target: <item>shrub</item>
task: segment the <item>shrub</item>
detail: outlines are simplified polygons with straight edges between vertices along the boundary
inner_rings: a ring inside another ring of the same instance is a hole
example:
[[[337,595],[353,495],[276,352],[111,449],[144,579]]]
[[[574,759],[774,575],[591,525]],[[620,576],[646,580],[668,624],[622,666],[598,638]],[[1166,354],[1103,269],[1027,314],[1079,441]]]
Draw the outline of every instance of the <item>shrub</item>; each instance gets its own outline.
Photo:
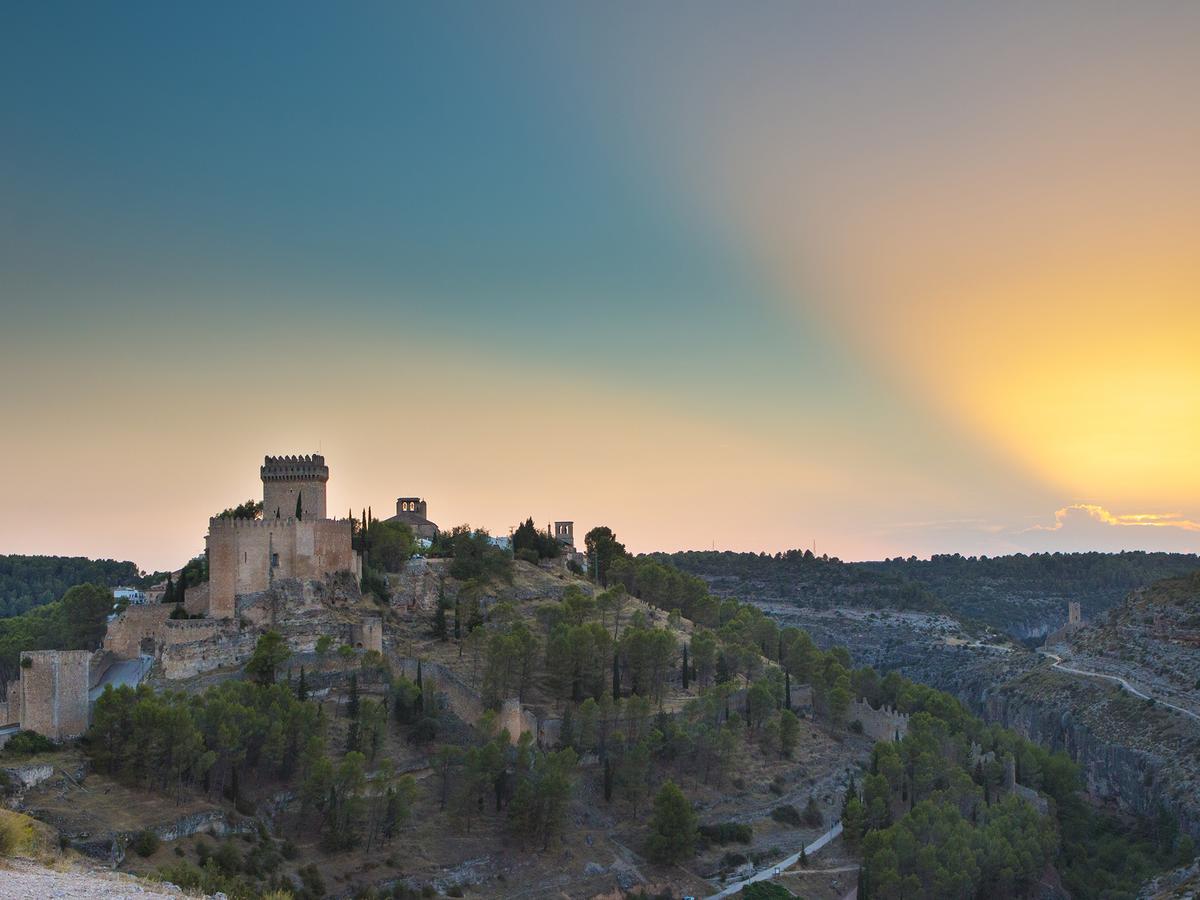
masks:
[[[776,807],[772,812],[772,819],[783,824],[798,828],[803,822],[802,816],[794,805],[788,804]]]
[[[724,854],[721,860],[721,868],[726,869],[733,869],[746,863],[748,859],[744,854],[730,851]]]
[[[53,741],[34,731],[27,730],[19,732],[9,739],[3,751],[12,755],[26,755],[55,750],[57,746]]]
[[[540,559],[538,552],[531,548],[522,548],[515,551],[515,558],[536,565]]]
[[[803,819],[806,824],[812,827],[820,827],[824,825],[824,817],[814,797],[810,796],[803,814]]]
[[[290,861],[295,859],[298,854],[298,849],[294,842],[290,839],[283,842],[281,849],[281,851],[283,858]]]
[[[713,843],[721,845],[735,842],[747,844],[751,842],[753,830],[750,825],[730,822],[723,822],[710,825],[703,825],[698,828],[702,837]]]
[[[144,829],[135,835],[131,843],[132,849],[141,857],[146,858],[154,854],[160,846],[160,841],[157,835],[152,831],[148,829]]]

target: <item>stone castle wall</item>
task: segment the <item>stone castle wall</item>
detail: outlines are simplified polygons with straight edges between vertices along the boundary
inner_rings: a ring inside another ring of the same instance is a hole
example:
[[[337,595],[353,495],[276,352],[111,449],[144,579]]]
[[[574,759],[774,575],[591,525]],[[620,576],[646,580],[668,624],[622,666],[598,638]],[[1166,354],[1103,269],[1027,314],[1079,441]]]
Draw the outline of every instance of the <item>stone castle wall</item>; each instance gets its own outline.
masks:
[[[55,741],[78,737],[86,731],[89,724],[90,651],[23,651],[21,655],[20,701],[22,730],[35,731]]]
[[[209,615],[215,618],[230,618],[235,614],[235,596],[268,590],[273,580],[284,578],[320,579],[333,572],[348,571],[361,578],[361,557],[352,549],[350,520],[308,519],[289,519],[211,519],[207,541],[210,568]],[[272,572],[272,557],[276,565]]]
[[[877,710],[864,700],[860,699],[854,702],[848,716],[850,722],[859,721],[862,725],[864,734],[877,741],[891,741],[901,739],[906,736],[908,729],[909,715],[887,707],[882,707]]]
[[[20,682],[19,678],[8,683],[0,694],[0,727],[19,723],[21,718],[21,705]]]
[[[350,640],[351,646],[368,651],[383,652],[383,631],[381,618],[377,616],[364,616],[360,623],[350,625]]]

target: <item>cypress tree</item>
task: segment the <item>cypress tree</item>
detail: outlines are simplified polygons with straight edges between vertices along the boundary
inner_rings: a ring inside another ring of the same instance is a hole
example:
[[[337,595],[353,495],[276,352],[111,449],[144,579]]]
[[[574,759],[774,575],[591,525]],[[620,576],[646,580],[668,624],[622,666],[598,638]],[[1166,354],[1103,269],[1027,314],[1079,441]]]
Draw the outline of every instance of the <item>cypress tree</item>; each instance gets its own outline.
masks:
[[[297,699],[302,702],[307,700],[308,693],[306,681],[305,667],[301,666],[297,691]]]
[[[445,605],[439,600],[435,617],[435,634],[441,642],[446,642],[448,638]]]
[[[175,603],[183,604],[185,600],[185,591],[186,589],[185,580],[181,572],[181,577],[180,581],[177,585],[175,593]]]
[[[163,603],[167,603],[174,602],[174,596],[175,590],[173,580],[171,573],[168,573],[168,577],[162,600]]]
[[[460,602],[458,598],[456,598],[454,612],[454,638],[457,642],[461,639],[460,618]]]
[[[790,684],[790,672],[785,670],[785,709],[792,710],[792,702]]]
[[[422,663],[422,661],[418,658],[418,663],[415,683],[416,683],[417,688],[423,692]]]
[[[357,674],[353,672],[350,676],[348,707],[347,705],[348,713],[353,720],[357,721],[359,713],[359,702]]]
[[[689,684],[689,669],[688,646],[685,642],[683,646],[682,671],[682,687],[684,691],[688,690]]]

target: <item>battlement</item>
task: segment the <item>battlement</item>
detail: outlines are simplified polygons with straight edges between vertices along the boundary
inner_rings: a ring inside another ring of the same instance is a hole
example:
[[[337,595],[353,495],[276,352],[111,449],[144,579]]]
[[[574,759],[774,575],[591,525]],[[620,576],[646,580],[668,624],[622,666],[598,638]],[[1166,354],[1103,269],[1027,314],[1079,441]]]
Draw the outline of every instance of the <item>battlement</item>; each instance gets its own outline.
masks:
[[[884,705],[876,711],[866,700],[860,698],[853,703],[849,718],[853,721],[857,721],[862,725],[864,734],[876,740],[892,741],[901,739],[908,733],[909,715]]]
[[[312,455],[264,457],[264,465],[259,469],[262,481],[314,481],[327,482],[329,477],[329,470],[322,455],[317,454]]]
[[[209,532],[232,529],[285,528],[299,524],[312,525],[314,520],[306,519],[298,520],[293,516],[278,518],[247,519],[243,518],[215,517],[209,519]],[[351,520],[344,518],[338,519],[318,519],[323,524],[338,524],[349,527]]]

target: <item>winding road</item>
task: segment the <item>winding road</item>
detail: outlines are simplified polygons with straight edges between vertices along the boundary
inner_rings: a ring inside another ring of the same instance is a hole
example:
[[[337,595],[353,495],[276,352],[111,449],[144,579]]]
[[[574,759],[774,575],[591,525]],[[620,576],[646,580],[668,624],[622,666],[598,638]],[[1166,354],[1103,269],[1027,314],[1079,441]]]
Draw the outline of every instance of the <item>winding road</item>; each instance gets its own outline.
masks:
[[[832,828],[806,847],[792,855],[755,873],[746,879],[730,884],[718,893],[710,896],[705,900],[716,900],[736,894],[749,884],[774,878],[778,869],[780,875],[799,861],[802,852],[810,856],[818,851],[842,833],[842,825],[839,820]]]
[[[1052,668],[1065,672],[1088,677],[1098,678],[1117,683],[1126,691],[1139,699],[1152,700],[1157,704],[1172,709],[1200,722],[1200,716],[1192,711],[1155,697],[1151,696],[1136,688],[1123,678],[1103,673],[1088,671],[1065,665],[1060,657],[1053,653],[1042,650],[1042,654],[1053,660]]]

